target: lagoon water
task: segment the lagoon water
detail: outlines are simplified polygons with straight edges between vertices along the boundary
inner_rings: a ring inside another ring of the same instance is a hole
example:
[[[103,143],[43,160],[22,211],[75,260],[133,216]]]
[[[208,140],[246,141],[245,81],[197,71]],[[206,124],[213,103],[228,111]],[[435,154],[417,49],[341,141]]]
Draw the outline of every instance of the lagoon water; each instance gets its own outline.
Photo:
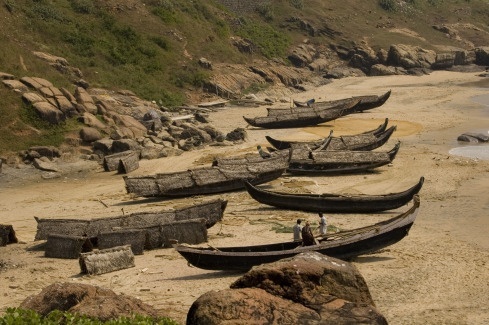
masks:
[[[450,155],[460,156],[474,159],[489,160],[489,143],[481,143],[476,145],[470,144],[465,145],[458,147],[453,148],[448,151]],[[489,87],[488,89],[488,94],[484,95],[476,96],[472,98],[473,101],[481,104],[487,106],[487,112],[489,115]],[[467,132],[486,134],[489,135],[489,126],[488,124],[487,129],[467,130]]]

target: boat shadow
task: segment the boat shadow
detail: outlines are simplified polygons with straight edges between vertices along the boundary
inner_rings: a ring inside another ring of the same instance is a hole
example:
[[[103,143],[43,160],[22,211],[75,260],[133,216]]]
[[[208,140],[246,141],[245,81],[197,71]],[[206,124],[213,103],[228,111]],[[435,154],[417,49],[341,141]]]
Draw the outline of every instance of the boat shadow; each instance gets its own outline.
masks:
[[[375,256],[371,255],[373,256],[360,256],[355,258],[350,261],[352,262],[361,264],[368,263],[380,262],[392,260],[396,259],[393,257],[379,256]]]
[[[220,271],[214,271],[202,274],[200,274],[184,276],[169,278],[166,279],[169,280],[175,280],[179,281],[194,280],[203,280],[207,279],[226,278],[240,276],[246,273],[246,271],[227,270],[224,270]]]
[[[112,206],[129,206],[133,205],[146,204],[164,202],[169,201],[172,199],[170,198],[162,197],[159,197],[155,198],[149,198],[137,199],[129,201],[120,202],[118,203],[112,204]]]

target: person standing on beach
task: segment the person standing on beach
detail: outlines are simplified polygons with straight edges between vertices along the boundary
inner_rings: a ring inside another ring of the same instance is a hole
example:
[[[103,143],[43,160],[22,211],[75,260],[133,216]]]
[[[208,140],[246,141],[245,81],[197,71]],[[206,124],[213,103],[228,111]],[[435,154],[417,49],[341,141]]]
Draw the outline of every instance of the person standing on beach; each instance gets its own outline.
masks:
[[[322,236],[326,235],[327,231],[327,221],[325,217],[322,212],[319,212],[319,216],[320,220],[319,225],[319,231],[321,236]]]
[[[300,241],[302,240],[301,233],[302,228],[301,223],[301,219],[297,219],[297,221],[293,228],[294,241]]]
[[[316,243],[312,230],[308,221],[306,221],[306,223],[304,227],[302,228],[301,235],[302,233],[303,246],[306,246],[315,245]]]

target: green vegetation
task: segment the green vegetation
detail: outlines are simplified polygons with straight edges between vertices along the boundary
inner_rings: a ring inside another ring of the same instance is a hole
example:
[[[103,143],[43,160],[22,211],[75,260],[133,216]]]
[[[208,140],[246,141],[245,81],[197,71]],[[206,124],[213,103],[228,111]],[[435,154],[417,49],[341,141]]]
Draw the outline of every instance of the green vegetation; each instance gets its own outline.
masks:
[[[24,324],[47,325],[69,325],[73,324],[82,325],[129,325],[133,324],[146,325],[154,324],[159,325],[177,325],[178,323],[168,318],[163,317],[155,319],[150,317],[135,315],[132,317],[119,317],[118,319],[106,321],[102,321],[91,319],[85,316],[73,314],[68,312],[54,311],[43,317],[34,311],[17,308],[8,308],[4,316],[0,318],[0,325],[19,325]]]
[[[310,44],[326,48],[332,45],[350,46],[366,38],[373,49],[387,49],[393,43],[413,44],[428,49],[438,49],[442,47],[461,47],[461,43],[434,29],[435,24],[470,24],[475,27],[460,31],[460,36],[478,46],[487,45],[489,41],[479,30],[488,31],[489,9],[487,0],[391,0],[363,1],[345,0],[341,2],[314,0],[283,0],[258,2],[254,11],[233,13],[217,1],[201,0],[188,1],[170,0],[150,0],[143,2],[118,2],[117,7],[112,2],[85,0],[4,0],[0,6],[3,28],[0,33],[0,71],[12,74],[17,78],[28,76],[44,77],[56,86],[74,90],[73,82],[81,77],[93,87],[106,88],[110,90],[127,89],[144,99],[153,100],[163,106],[172,107],[185,104],[188,92],[200,91],[213,74],[196,63],[201,56],[214,63],[248,64],[256,59],[269,59],[288,64],[287,57],[292,48],[307,39]],[[44,140],[45,134],[40,135],[21,114],[22,110],[18,94],[3,89],[0,107],[1,121],[0,151],[24,149],[27,143],[57,143],[56,136],[48,136],[49,140]],[[80,69],[83,76],[62,73],[34,55],[34,50],[65,58],[71,67]],[[235,35],[249,40],[255,47],[252,54],[240,53],[230,40]],[[59,127],[58,134],[73,127],[68,120],[68,125]],[[252,85],[248,89],[260,89],[261,85]]]

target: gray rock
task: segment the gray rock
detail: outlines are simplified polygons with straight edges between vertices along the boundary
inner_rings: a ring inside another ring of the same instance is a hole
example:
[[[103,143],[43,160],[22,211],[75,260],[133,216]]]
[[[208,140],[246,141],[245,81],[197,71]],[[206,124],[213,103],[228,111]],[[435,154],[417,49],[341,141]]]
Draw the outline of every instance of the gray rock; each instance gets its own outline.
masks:
[[[48,102],[37,102],[32,105],[41,119],[46,121],[50,123],[51,124],[58,124],[63,121],[64,121],[66,117],[65,116],[59,109],[50,103]]]
[[[102,139],[102,135],[99,130],[93,127],[83,127],[80,131],[79,133],[81,138],[83,142],[90,143]]]

